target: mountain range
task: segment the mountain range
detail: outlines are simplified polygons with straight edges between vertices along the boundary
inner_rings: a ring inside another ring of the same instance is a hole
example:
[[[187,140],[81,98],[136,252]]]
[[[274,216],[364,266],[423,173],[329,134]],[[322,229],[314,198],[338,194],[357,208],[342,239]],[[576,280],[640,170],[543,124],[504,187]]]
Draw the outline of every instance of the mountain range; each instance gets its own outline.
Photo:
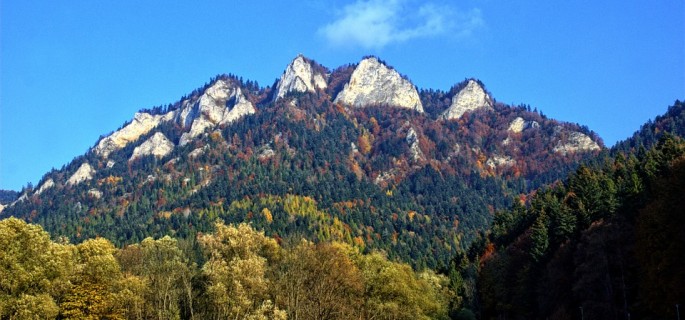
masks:
[[[525,105],[513,106],[498,102],[479,79],[467,78],[446,91],[417,88],[409,79],[375,56],[364,57],[360,62],[331,69],[299,54],[271,86],[264,87],[234,75],[220,75],[172,104],[141,110],[117,130],[101,137],[90,150],[59,169],[46,173],[35,188],[24,188],[13,201],[4,204],[0,217],[16,216],[42,225],[55,236],[64,236],[76,242],[100,235],[122,245],[139,241],[148,236],[171,235],[185,237],[210,230],[217,217],[227,222],[249,222],[278,239],[303,237],[313,240],[340,240],[362,248],[386,250],[391,257],[434,268],[446,265],[453,254],[467,247],[480,231],[485,230],[497,212],[525,199],[539,187],[563,178],[583,161],[607,151],[600,138],[586,127],[551,119]]]

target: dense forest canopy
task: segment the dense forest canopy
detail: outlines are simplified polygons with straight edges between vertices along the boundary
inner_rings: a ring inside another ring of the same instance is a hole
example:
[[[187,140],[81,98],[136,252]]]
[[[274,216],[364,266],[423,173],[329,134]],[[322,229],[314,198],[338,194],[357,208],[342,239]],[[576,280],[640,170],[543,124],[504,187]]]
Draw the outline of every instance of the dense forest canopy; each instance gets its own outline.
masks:
[[[619,152],[613,157],[606,156],[592,166],[581,166],[563,182],[543,188],[526,204],[515,204],[513,209],[497,212],[491,229],[465,253],[456,256],[452,263],[451,276],[456,292],[464,298],[463,306],[478,313],[481,318],[538,319],[572,319],[582,309],[585,317],[596,319],[657,319],[674,318],[677,306],[685,297],[685,273],[682,265],[685,254],[685,202],[682,197],[685,192],[685,144],[684,139],[665,133],[653,148],[634,154]]]
[[[50,241],[50,235],[37,225],[28,224],[14,217],[0,221],[1,268],[3,276],[0,282],[0,318],[11,319],[287,319],[448,319],[449,303],[454,296],[447,285],[447,278],[428,270],[416,273],[409,265],[390,261],[383,253],[362,254],[351,246],[336,242],[314,244],[305,240],[285,246],[246,224],[228,225],[218,222],[213,233],[200,235],[196,239],[180,240],[166,236],[160,239],[146,238],[142,242],[118,249],[109,241],[103,238],[90,239],[76,245],[61,241]]]

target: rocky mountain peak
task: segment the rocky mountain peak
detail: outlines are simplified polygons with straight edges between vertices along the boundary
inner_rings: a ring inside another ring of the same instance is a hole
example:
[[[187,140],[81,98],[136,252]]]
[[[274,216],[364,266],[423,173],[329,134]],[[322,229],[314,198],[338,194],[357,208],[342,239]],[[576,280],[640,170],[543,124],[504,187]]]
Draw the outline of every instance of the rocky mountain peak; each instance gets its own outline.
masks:
[[[182,135],[180,140],[179,145],[184,145],[191,141],[209,128],[213,128],[219,125],[231,123],[245,115],[252,114],[256,112],[254,105],[250,102],[244,94],[239,86],[224,80],[217,80],[213,85],[206,89],[197,102],[193,104],[188,103],[183,109],[180,114],[179,121],[181,125],[190,127],[190,130]]]
[[[490,96],[485,91],[481,85],[475,79],[470,79],[465,87],[458,92],[452,99],[452,103],[448,109],[442,113],[441,118],[448,120],[460,118],[464,113],[482,109],[488,109],[492,110],[493,102]]]
[[[404,78],[395,70],[387,66],[381,62],[375,57],[370,57],[362,60],[353,72],[349,81],[337,96],[334,102],[338,102],[358,107],[363,107],[371,105],[385,104],[415,110],[419,112],[424,112],[424,110],[417,91],[414,85],[408,80]]]
[[[327,88],[326,75],[316,71],[310,60],[299,54],[288,66],[278,82],[276,89],[276,95],[274,95],[274,100],[284,97],[288,92],[314,92],[318,89],[323,89]]]

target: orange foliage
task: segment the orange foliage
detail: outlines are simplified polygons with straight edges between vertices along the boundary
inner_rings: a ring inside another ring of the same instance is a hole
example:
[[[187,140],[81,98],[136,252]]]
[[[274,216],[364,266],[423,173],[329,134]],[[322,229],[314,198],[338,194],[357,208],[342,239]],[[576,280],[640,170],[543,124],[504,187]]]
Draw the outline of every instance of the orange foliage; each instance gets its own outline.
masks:
[[[359,236],[358,236],[353,239],[354,245],[360,247],[364,247],[365,243],[363,238]]]
[[[481,261],[481,265],[486,261],[491,258],[494,254],[495,250],[494,244],[492,243],[488,243],[482,255]]]
[[[357,141],[359,151],[363,154],[366,155],[371,151],[371,145],[369,139],[369,135],[366,133],[362,133],[364,134],[360,135]]]

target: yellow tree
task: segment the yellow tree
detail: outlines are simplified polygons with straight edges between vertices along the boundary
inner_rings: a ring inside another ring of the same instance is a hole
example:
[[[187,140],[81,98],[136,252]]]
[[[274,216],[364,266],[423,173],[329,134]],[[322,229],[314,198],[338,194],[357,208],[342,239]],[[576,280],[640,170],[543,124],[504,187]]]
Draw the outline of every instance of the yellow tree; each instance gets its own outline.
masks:
[[[117,300],[116,290],[122,278],[120,267],[114,256],[116,249],[111,242],[103,238],[88,239],[75,247],[76,272],[72,275],[71,280],[75,285],[67,294],[60,305],[61,317],[69,319],[123,319],[123,311]]]
[[[184,279],[190,278],[190,271],[182,252],[179,248],[176,240],[166,236],[157,240],[151,238],[147,238],[142,241],[140,245],[143,255],[143,265],[141,276],[149,283],[148,300],[152,305],[158,319],[176,319],[180,318],[180,309],[179,302],[184,296],[184,284],[190,282],[183,282]],[[193,317],[192,298],[188,302],[191,317]]]
[[[64,246],[51,242],[49,234],[43,230],[41,226],[28,224],[13,217],[0,221],[0,319],[46,319],[55,318],[58,314],[59,309],[56,300],[60,298],[69,285],[67,277],[70,271],[70,251]]]
[[[215,224],[216,232],[212,234],[200,236],[199,241],[208,256],[208,260],[201,270],[208,280],[207,293],[210,299],[215,318],[223,319],[228,318],[234,319],[251,318],[257,319],[266,318],[280,319],[285,317],[285,313],[274,306],[269,293],[270,280],[267,276],[270,262],[280,258],[280,249],[275,240],[265,236],[262,232],[257,232],[246,224],[241,224],[236,227],[224,225],[221,221]]]
[[[371,253],[373,254],[358,256],[357,261],[365,283],[364,296],[364,318],[371,319],[448,319],[448,302],[451,295],[447,288],[447,278],[428,271],[420,275],[413,271],[409,265],[389,261],[382,253]]]
[[[290,319],[349,319],[358,318],[358,306],[362,304],[363,286],[360,272],[347,253],[352,250],[349,246],[336,243],[314,244],[304,241],[288,252],[279,277],[279,302],[285,306]]]

